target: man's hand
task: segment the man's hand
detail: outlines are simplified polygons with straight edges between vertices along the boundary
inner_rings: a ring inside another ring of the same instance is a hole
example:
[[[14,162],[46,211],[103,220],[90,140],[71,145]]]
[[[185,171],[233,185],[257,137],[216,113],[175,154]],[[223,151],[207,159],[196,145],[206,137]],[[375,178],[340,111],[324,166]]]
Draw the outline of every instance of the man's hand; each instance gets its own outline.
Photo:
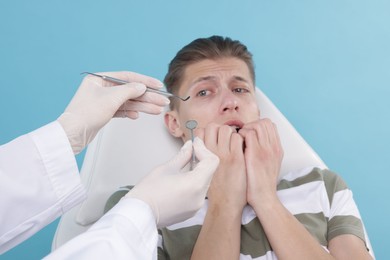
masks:
[[[239,134],[245,139],[245,159],[247,179],[247,201],[254,209],[257,203],[258,204],[269,201],[270,198],[275,199],[276,195],[276,190],[278,178],[280,171],[283,155],[283,151],[276,126],[270,119],[260,119],[245,125],[240,129]]]
[[[208,125],[205,129],[197,129],[195,134],[203,139],[207,148],[219,157],[220,163],[214,176],[209,189],[208,196],[210,207],[216,206],[220,207],[224,207],[224,210],[229,211],[233,210],[241,214],[243,208],[246,204],[246,184],[245,163],[243,149],[243,138],[231,127],[226,125],[222,126],[213,123]]]
[[[205,129],[198,129],[195,131],[197,136],[203,138],[207,148],[218,156],[220,160],[220,164],[213,177],[208,193],[208,207],[206,216],[192,254],[192,259],[238,259],[240,254],[240,240],[242,212],[247,200],[246,197],[246,186],[247,181],[243,148],[243,140],[242,136],[238,134],[234,128],[226,125],[208,124]]]

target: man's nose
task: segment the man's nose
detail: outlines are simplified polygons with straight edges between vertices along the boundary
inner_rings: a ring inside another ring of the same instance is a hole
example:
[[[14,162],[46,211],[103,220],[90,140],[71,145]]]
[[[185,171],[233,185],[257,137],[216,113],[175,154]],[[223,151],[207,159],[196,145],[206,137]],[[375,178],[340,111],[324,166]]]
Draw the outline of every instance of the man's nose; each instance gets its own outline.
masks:
[[[223,91],[221,99],[221,112],[232,111],[238,111],[239,106],[238,105],[239,103],[237,98],[231,90],[226,90],[224,91]]]

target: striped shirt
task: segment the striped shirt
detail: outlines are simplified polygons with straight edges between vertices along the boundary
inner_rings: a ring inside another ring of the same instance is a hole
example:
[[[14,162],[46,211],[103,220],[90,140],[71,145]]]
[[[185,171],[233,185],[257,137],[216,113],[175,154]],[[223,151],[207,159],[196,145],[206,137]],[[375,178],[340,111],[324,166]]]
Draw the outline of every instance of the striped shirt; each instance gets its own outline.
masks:
[[[366,242],[366,236],[363,224],[357,207],[353,199],[352,193],[341,178],[330,170],[315,168],[308,168],[300,171],[292,172],[283,177],[277,187],[277,194],[281,202],[314,237],[326,249],[329,241],[335,237],[344,234],[352,234]],[[183,222],[175,224],[159,230],[158,259],[190,259],[192,252],[207,212],[208,204],[207,198],[205,203],[195,216]],[[271,247],[260,222],[252,208],[248,204],[243,211],[241,225],[240,259],[277,259]]]

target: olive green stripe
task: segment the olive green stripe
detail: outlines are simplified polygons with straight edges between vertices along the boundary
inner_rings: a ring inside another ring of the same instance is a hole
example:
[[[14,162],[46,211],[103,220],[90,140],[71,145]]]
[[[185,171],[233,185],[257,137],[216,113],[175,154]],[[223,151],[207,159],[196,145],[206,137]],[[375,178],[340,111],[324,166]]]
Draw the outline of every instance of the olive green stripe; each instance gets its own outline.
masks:
[[[327,246],[327,219],[322,212],[318,213],[307,213],[294,215],[298,220],[299,222],[305,226],[305,227],[314,238],[323,246]]]
[[[316,168],[315,167],[312,171],[305,175],[297,178],[293,180],[286,180],[282,179],[279,183],[277,189],[278,190],[282,190],[298,186],[312,182],[317,181],[321,181],[323,180],[322,175],[320,172],[320,169]]]
[[[192,252],[201,229],[201,225],[197,225],[189,227],[174,230],[162,229],[163,240],[163,244],[164,252],[160,252],[159,249],[158,259],[190,259]]]
[[[121,198],[125,196],[128,192],[128,190],[118,190],[110,196],[105,205],[104,209],[104,213],[106,213],[118,203]]]
[[[335,193],[340,191],[348,189],[347,185],[346,184],[339,176],[332,172],[328,170],[323,170],[323,176],[326,189],[330,205],[332,205],[333,198]]]
[[[257,217],[247,224],[241,226],[241,239],[240,252],[245,255],[250,255],[253,257],[259,257],[265,255],[269,251],[273,251],[266,236],[263,227]]]
[[[348,215],[349,216],[336,216],[331,219],[328,223],[329,228],[328,233],[328,241],[329,241],[335,237],[340,235],[347,234],[351,234],[356,236],[360,238],[365,242],[365,237],[363,225],[361,220],[357,217]]]

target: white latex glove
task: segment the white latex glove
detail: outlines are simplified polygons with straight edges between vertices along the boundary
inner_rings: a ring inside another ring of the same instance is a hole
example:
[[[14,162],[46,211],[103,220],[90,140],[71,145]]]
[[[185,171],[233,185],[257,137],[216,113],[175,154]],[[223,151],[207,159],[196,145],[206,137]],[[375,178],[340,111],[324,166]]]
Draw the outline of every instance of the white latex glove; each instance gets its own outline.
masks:
[[[79,153],[85,146],[91,142],[99,130],[114,116],[128,117],[132,119],[138,118],[138,112],[142,112],[152,114],[158,114],[162,112],[165,105],[169,104],[169,99],[159,94],[150,92],[146,92],[146,86],[158,89],[164,85],[159,80],[139,74],[131,72],[104,72],[96,74],[106,75],[127,81],[132,83],[121,85],[117,85],[95,76],[90,75],[86,76],[75,95],[64,112],[58,119],[65,131],[68,137],[74,153]]]
[[[183,221],[193,216],[202,206],[213,175],[219,163],[219,158],[208,150],[201,139],[195,138],[193,145],[196,156],[199,161],[196,166],[192,171],[184,172],[181,171],[190,160],[192,153],[192,144],[191,140],[187,141],[181,149],[177,156],[168,162],[158,167],[142,179],[123,199],[130,198],[135,198],[143,201],[150,206],[156,218],[157,227],[164,227],[179,222]]]

